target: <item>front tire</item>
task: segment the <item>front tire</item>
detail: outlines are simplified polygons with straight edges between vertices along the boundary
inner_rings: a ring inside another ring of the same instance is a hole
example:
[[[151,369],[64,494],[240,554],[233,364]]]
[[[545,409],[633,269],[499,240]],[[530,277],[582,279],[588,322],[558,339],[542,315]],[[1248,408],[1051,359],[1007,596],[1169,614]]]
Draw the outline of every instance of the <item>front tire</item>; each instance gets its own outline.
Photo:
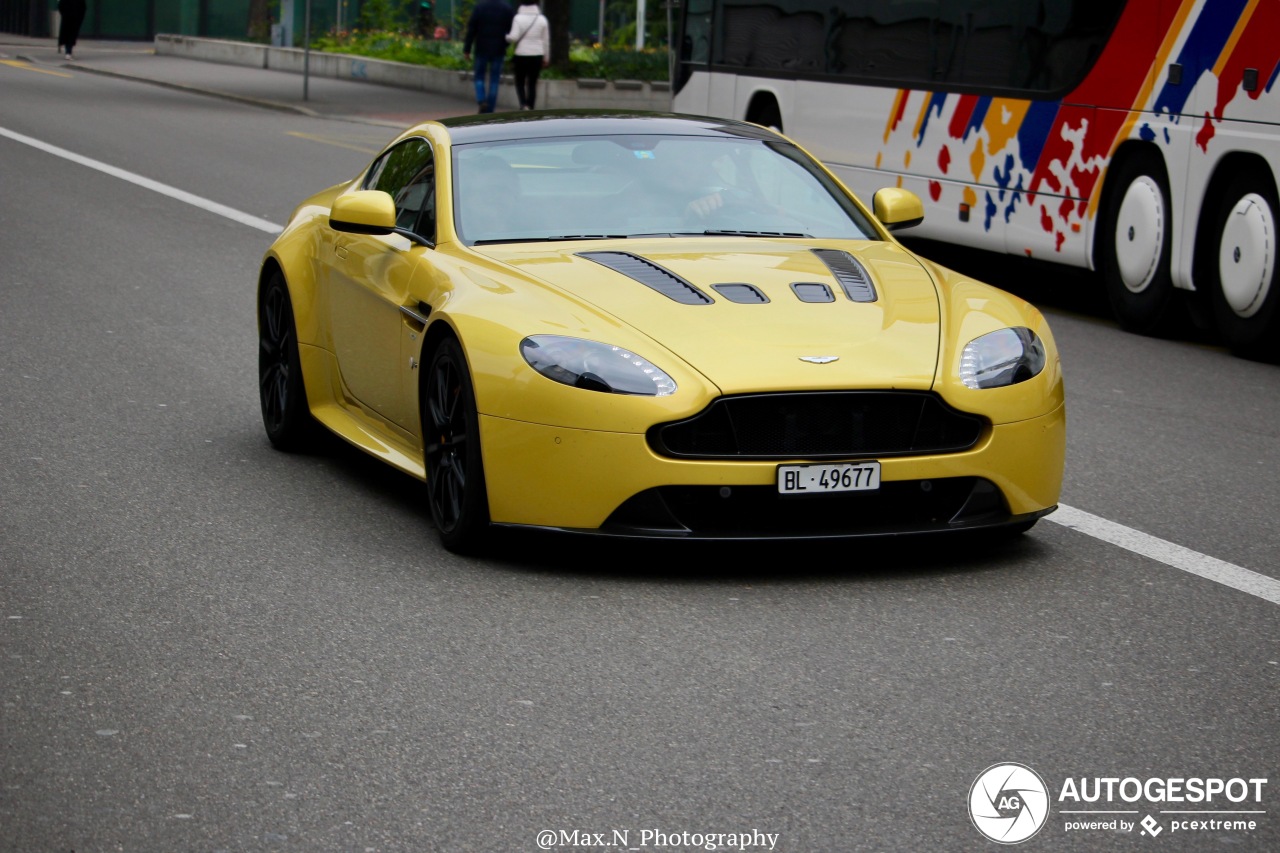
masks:
[[[280,450],[291,452],[304,451],[314,446],[319,430],[309,411],[300,363],[294,314],[287,286],[280,271],[274,270],[260,292],[258,309],[260,402],[265,431],[273,446]]]
[[[464,355],[458,341],[448,338],[439,343],[430,359],[422,403],[422,421],[428,501],[433,520],[447,549],[456,553],[472,553],[479,549],[489,523],[488,505],[479,434],[479,424],[473,389]]]
[[[1261,182],[1236,175],[1227,186],[1211,224],[1213,252],[1205,266],[1209,274],[1208,286],[1216,325],[1227,345],[1237,356],[1273,362],[1280,352],[1280,282],[1277,271],[1277,216],[1280,212],[1274,183],[1264,178]]]
[[[1103,275],[1107,293],[1114,314],[1124,330],[1146,335],[1166,335],[1175,331],[1179,319],[1171,273],[1171,240],[1170,193],[1165,169],[1158,156],[1143,152],[1123,160],[1111,178],[1112,188],[1108,190],[1109,210],[1100,234]]]

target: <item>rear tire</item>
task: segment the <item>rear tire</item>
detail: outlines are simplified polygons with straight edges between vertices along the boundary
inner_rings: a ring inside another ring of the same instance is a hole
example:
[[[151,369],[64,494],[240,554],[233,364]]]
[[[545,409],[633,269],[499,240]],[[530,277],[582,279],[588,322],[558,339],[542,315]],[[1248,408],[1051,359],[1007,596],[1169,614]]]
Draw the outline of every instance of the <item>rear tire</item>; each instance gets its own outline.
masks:
[[[1280,212],[1275,184],[1264,176],[1261,181],[1238,173],[1226,187],[1210,225],[1211,253],[1204,266],[1209,275],[1207,285],[1216,326],[1228,347],[1238,356],[1264,361],[1275,361],[1280,354],[1280,283],[1278,279],[1277,217]]]
[[[294,314],[287,286],[280,271],[274,270],[260,292],[258,309],[260,402],[265,431],[273,446],[282,451],[297,452],[312,449],[319,435],[319,426],[310,413],[300,363]]]
[[[1122,160],[1110,178],[1111,185],[1107,192],[1109,207],[1099,235],[1102,270],[1107,293],[1114,314],[1124,330],[1145,335],[1168,335],[1176,331],[1182,317],[1171,275],[1171,217],[1170,194],[1165,168],[1158,156],[1144,151]]]
[[[421,416],[429,507],[444,546],[455,553],[474,553],[479,549],[489,526],[488,505],[480,442],[478,417],[473,390],[464,354],[456,339],[446,338],[438,344],[431,355],[422,402]]]

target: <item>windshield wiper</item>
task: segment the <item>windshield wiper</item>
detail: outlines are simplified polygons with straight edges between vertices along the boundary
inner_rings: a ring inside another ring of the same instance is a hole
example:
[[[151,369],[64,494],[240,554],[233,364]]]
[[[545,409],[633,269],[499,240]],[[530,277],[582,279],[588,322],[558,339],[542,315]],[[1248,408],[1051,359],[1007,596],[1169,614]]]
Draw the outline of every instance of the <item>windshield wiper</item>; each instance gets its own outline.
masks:
[[[630,235],[624,234],[576,234],[572,235],[564,235],[550,236],[542,239],[549,241],[599,240],[610,239],[628,239]]]
[[[474,241],[471,245],[482,245],[508,243],[549,242],[566,241],[620,239],[628,239],[629,235],[625,234],[577,234],[573,235],[560,235],[529,237],[495,238]]]
[[[764,237],[787,237],[810,238],[813,236],[803,232],[764,231],[744,230],[705,230],[701,232],[689,232],[701,236],[741,236]]]

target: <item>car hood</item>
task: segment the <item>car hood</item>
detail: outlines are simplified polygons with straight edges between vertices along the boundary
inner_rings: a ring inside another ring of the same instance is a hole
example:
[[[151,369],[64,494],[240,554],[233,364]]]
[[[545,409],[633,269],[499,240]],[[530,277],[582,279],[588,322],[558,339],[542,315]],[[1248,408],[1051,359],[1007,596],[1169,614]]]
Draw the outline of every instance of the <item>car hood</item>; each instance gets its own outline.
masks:
[[[477,250],[613,315],[686,361],[727,394],[780,388],[813,389],[898,388],[924,390],[933,386],[939,350],[939,301],[933,279],[906,250],[888,242],[696,239],[567,243],[554,246],[522,244],[489,245]],[[622,272],[591,258],[593,252],[622,252],[675,274],[713,300],[706,303],[677,283],[674,299],[630,272]],[[834,249],[850,253],[869,274],[876,292],[874,301],[853,302],[815,249]],[[736,303],[713,286],[734,283],[752,284],[768,302]],[[825,283],[836,298],[830,302],[803,302],[791,285],[798,283]]]

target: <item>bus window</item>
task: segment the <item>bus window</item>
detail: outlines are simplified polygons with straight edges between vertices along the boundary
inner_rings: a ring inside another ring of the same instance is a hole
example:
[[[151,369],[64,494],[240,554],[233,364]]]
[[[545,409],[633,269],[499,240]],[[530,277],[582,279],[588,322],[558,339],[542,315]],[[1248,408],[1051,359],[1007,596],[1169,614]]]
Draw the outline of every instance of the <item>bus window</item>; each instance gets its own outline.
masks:
[[[791,8],[785,10],[775,3],[759,2],[725,2],[723,6],[722,38],[717,41],[716,64],[752,69],[815,73],[824,71],[825,13],[817,7],[803,8],[803,3],[790,4]]]

